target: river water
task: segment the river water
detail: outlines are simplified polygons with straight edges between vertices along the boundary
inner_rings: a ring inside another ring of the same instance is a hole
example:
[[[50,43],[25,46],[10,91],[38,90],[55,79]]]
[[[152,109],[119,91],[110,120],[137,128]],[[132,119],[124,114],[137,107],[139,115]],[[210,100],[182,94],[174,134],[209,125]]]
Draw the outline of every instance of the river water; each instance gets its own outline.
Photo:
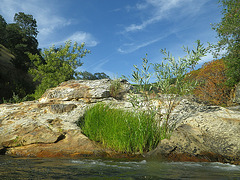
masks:
[[[58,159],[53,158],[49,159],[43,158],[16,158],[5,156],[0,156],[0,179],[66,179],[136,179],[240,179],[240,166],[236,165],[217,163],[210,163],[180,162],[163,162],[151,160],[139,160],[93,159]]]

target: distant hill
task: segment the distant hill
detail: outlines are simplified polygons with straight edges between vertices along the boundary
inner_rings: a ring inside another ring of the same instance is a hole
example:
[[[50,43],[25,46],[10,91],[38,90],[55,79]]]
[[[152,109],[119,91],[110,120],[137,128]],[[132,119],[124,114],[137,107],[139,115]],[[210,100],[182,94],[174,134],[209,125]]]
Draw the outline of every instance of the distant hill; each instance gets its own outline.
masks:
[[[15,58],[14,55],[11,54],[9,50],[2,45],[0,43],[0,71],[1,75],[6,74],[8,74],[9,70],[16,70],[16,69],[12,63],[11,64],[11,60]]]
[[[17,94],[21,97],[22,96],[23,97],[27,95],[25,94],[31,93],[31,92],[34,87],[31,76],[28,74],[18,69],[12,64],[11,60],[15,58],[14,56],[7,48],[0,44],[0,103],[2,103],[3,99],[7,100],[13,97],[13,93]]]

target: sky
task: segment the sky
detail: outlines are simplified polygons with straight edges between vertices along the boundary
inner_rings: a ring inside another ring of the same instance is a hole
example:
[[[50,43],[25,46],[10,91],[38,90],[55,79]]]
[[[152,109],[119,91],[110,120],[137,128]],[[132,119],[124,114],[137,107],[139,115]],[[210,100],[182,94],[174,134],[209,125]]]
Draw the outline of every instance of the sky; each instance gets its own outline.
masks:
[[[220,22],[222,17],[221,10],[217,0],[0,0],[0,13],[8,23],[13,23],[14,13],[21,12],[27,14],[31,14],[36,19],[39,33],[37,37],[39,44],[39,48],[48,48],[54,44],[57,46],[62,45],[68,40],[80,43],[85,42],[85,48],[92,52],[82,59],[83,65],[77,70],[82,71],[88,71],[92,73],[100,72],[104,72],[112,78],[118,78],[124,75],[130,77],[135,64],[140,67],[142,63],[142,59],[146,57],[150,63],[161,63],[163,58],[160,50],[165,48],[176,57],[182,57],[186,55],[182,50],[183,45],[192,48],[198,38],[206,47],[208,42],[213,43],[217,42],[216,33],[212,28],[211,24]],[[207,56],[202,58],[199,66],[205,62],[214,60],[210,53]]]

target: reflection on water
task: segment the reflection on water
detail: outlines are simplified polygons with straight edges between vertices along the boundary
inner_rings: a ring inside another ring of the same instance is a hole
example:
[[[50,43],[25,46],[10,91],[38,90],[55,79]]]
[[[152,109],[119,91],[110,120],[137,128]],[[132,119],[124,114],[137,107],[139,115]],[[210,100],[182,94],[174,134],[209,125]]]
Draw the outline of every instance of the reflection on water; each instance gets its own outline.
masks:
[[[165,162],[142,160],[136,161],[109,159],[49,159],[27,158],[14,158],[6,156],[0,156],[0,179],[107,179],[178,179],[193,179],[191,178],[200,179],[240,179],[240,166],[220,163],[204,163],[182,162]]]

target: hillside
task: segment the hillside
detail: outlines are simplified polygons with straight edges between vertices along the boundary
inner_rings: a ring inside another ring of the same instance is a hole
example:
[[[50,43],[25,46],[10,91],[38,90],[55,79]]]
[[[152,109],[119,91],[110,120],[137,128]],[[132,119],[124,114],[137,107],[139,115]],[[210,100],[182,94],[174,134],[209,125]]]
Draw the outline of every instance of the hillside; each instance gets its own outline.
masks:
[[[15,68],[11,62],[11,59],[15,58],[14,55],[11,54],[9,50],[2,45],[0,43],[0,69],[1,74],[6,74],[7,72],[5,71],[10,69],[14,70]]]
[[[25,97],[27,93],[31,92],[32,80],[32,79],[29,75],[29,74],[23,72],[15,67],[14,66],[11,61],[14,57],[14,56],[7,48],[0,44],[0,104],[1,102],[2,104],[3,100],[8,100],[13,97],[13,93],[17,94],[21,97]]]

